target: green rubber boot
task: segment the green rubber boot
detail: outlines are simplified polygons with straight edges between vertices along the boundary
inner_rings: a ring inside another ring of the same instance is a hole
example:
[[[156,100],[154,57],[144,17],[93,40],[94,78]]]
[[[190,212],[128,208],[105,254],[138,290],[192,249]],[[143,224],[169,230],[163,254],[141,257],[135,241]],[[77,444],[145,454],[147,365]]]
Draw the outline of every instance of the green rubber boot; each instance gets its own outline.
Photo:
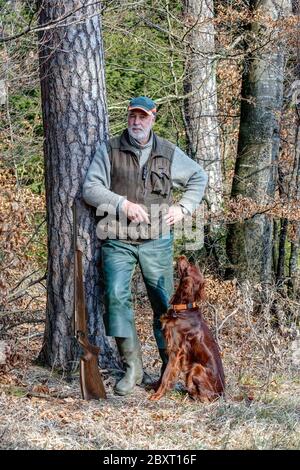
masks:
[[[136,333],[133,338],[121,338],[119,337],[115,338],[121,358],[122,358],[125,368],[125,374],[123,378],[117,383],[114,389],[115,393],[119,395],[124,396],[130,394],[133,390],[136,385],[141,385],[143,378],[143,370],[140,343],[138,339]]]
[[[168,358],[167,351],[168,350],[159,348],[159,354],[161,358],[162,362],[162,364],[160,374],[160,381],[165,370],[168,363]]]

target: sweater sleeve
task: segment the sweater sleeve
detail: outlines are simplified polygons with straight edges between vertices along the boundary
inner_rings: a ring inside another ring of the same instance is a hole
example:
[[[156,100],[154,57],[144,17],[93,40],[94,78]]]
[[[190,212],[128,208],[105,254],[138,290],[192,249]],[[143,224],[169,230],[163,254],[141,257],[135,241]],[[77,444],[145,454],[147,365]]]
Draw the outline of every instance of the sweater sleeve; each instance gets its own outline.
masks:
[[[208,178],[207,174],[198,163],[193,160],[180,149],[176,146],[173,158],[171,169],[171,175],[173,186],[176,188],[183,189],[184,193],[180,199],[179,204],[186,208],[191,215],[199,205],[204,195],[205,189],[207,184]]]
[[[111,167],[106,145],[107,144],[103,143],[97,147],[97,148],[93,159],[88,170],[83,186],[83,198],[88,204],[97,208],[101,205],[101,210],[104,212],[116,211],[119,203],[125,198],[115,193],[110,190],[111,180],[110,175]]]

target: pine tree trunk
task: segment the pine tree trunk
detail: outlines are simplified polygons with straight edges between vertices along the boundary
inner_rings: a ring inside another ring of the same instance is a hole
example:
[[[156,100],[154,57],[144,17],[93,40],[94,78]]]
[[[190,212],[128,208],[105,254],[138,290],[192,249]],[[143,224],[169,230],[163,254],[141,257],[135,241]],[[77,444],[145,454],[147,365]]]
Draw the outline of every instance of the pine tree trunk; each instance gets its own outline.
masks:
[[[291,297],[297,298],[300,294],[300,268],[299,264],[300,242],[300,224],[299,220],[291,221],[292,230],[291,231],[292,235],[291,248],[289,260],[289,279],[288,290]],[[296,113],[296,125],[295,148],[295,162],[294,166],[295,170],[295,174],[293,178],[293,184],[291,188],[291,192],[295,199],[300,204],[300,117],[300,106],[298,102]]]
[[[300,37],[298,33],[297,42],[297,62],[295,68],[295,76],[297,88],[295,91],[295,111],[295,158],[294,169],[291,181],[292,181],[291,194],[300,205],[300,94],[297,82],[300,78]],[[300,294],[300,268],[299,264],[300,242],[300,221],[291,221],[293,237],[292,235],[291,248],[289,262],[289,277],[288,290],[290,297],[299,298]],[[300,22],[300,0],[293,0],[293,13]]]
[[[185,119],[189,153],[193,158],[201,163],[208,174],[208,183],[206,195],[210,211],[215,212],[220,211],[222,200],[222,177],[218,122],[217,117],[217,96],[216,73],[216,63],[212,57],[215,50],[213,16],[214,18],[213,0],[184,0],[184,20],[186,27],[191,29],[187,36],[189,46],[186,51],[185,79],[184,86],[185,94],[189,94],[185,101]]]
[[[73,369],[76,350],[72,328],[72,322],[74,302],[73,293],[73,248],[72,205],[76,199],[78,210],[78,232],[84,252],[85,293],[91,338],[101,349],[101,366],[107,367],[107,351],[109,347],[104,335],[99,273],[99,244],[96,237],[94,210],[85,205],[81,197],[82,185],[97,143],[106,139],[107,129],[107,113],[105,91],[104,64],[101,30],[101,19],[97,11],[99,4],[85,8],[81,8],[85,2],[78,0],[55,2],[45,0],[41,2],[40,25],[55,21],[55,26],[44,30],[40,35],[40,71],[44,133],[44,145],[48,238],[47,313],[44,344],[39,358],[47,365],[68,371]],[[71,13],[59,23],[55,20]]]
[[[246,60],[242,84],[241,120],[239,134],[238,151],[232,190],[232,198],[240,195],[251,199],[256,203],[264,205],[272,202],[274,198],[277,173],[277,162],[279,150],[279,135],[280,115],[282,106],[285,58],[284,53],[284,45],[276,37],[277,32],[275,26],[269,20],[276,20],[290,14],[292,2],[279,0],[250,0],[254,15],[261,11],[262,19],[252,22],[250,34],[252,38],[251,50],[255,50]],[[236,276],[240,279],[250,278],[255,281],[262,281],[267,282],[272,280],[272,247],[273,225],[272,219],[267,214],[257,214],[242,223],[231,224],[228,231],[227,244],[227,252],[231,265],[227,272],[228,277]]]

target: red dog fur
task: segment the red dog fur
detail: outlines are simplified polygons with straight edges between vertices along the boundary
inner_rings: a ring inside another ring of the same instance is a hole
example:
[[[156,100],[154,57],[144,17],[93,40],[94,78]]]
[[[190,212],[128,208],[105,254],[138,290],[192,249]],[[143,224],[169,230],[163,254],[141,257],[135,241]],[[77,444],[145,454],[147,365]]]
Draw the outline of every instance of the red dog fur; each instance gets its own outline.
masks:
[[[218,346],[203,318],[201,310],[197,307],[177,311],[171,307],[161,319],[166,340],[169,359],[167,366],[164,372],[158,389],[149,399],[158,401],[173,385],[181,372],[184,376],[187,391],[193,398],[202,401],[212,401],[224,394],[225,382],[223,368]],[[171,305],[187,304],[203,300],[205,296],[204,289],[204,277],[197,267],[189,263],[185,256],[180,256],[177,263],[180,280],[178,288],[170,301]]]

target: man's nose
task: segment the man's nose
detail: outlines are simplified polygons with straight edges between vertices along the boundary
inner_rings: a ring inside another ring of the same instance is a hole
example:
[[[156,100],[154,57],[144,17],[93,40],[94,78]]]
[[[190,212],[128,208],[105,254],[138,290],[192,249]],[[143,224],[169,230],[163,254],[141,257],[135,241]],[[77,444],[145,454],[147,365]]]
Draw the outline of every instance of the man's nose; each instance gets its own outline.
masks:
[[[140,124],[140,120],[141,121],[139,117],[137,116],[135,116],[134,119],[134,124],[137,124],[135,125]]]

